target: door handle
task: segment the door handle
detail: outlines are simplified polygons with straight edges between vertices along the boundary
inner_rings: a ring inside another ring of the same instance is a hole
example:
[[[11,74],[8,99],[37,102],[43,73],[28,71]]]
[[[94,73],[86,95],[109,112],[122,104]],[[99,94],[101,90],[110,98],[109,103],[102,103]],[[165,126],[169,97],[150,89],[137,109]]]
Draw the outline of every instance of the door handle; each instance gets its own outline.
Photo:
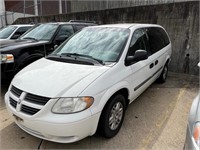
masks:
[[[157,59],[155,62],[155,65],[157,65],[159,61]]]
[[[154,63],[153,63],[152,64],[151,63],[149,67],[150,69],[154,67]]]

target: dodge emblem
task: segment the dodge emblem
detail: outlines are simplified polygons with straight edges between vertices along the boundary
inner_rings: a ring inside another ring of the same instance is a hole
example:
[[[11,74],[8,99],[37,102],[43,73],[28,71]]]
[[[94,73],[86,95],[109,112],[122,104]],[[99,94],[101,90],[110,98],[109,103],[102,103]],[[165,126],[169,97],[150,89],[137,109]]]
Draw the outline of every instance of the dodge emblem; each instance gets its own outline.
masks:
[[[22,103],[21,102],[21,99],[19,99],[18,104]]]

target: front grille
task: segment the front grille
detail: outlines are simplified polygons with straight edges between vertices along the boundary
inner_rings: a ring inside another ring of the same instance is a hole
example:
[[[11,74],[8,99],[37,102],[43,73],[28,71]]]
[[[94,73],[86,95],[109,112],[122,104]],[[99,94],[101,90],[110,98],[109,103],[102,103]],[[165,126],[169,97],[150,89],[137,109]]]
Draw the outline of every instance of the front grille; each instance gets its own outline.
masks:
[[[15,96],[20,97],[20,96],[22,92],[23,91],[13,86],[11,87],[11,91]]]
[[[10,105],[14,107],[15,109],[17,105],[17,102],[13,99],[10,97],[9,98]]]
[[[45,104],[50,100],[50,98],[36,95],[23,91],[12,85],[10,92],[11,93],[12,93],[9,98],[9,102],[11,106],[12,107],[16,109],[17,109],[18,113],[19,111],[21,112],[29,115],[33,115],[40,111]],[[19,104],[19,108],[18,106]],[[16,96],[13,96],[14,95]]]
[[[23,112],[30,115],[33,115],[39,111],[41,110],[39,109],[34,108],[24,105],[22,105],[21,110]]]
[[[41,105],[45,105],[50,99],[51,98],[43,97],[39,96],[28,93],[27,94],[25,98],[25,100],[33,103]]]

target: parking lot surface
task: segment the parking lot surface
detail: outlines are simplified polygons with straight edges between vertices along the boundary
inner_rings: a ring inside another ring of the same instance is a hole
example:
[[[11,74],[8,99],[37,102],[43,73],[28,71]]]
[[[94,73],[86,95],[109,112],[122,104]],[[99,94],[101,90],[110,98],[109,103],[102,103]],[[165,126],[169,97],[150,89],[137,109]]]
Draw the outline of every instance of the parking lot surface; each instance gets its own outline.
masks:
[[[0,126],[0,149],[70,149],[159,149],[182,149],[184,145],[188,114],[193,100],[199,92],[199,77],[195,76],[173,73],[170,72],[166,83],[160,84],[155,83],[150,87],[128,107],[122,127],[119,133],[113,139],[106,139],[96,135],[84,139],[78,142],[70,144],[63,144],[51,142],[39,139],[28,134],[22,130],[13,122],[14,120],[8,113],[5,107],[4,99],[4,95],[8,87],[7,85],[1,85]]]

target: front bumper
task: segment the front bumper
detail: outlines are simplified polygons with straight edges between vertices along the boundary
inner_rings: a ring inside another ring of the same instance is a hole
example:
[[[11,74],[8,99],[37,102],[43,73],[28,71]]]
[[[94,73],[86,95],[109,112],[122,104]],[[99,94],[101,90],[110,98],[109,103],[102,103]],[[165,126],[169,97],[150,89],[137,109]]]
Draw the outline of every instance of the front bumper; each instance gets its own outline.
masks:
[[[194,140],[190,129],[188,125],[187,127],[187,130],[186,137],[185,141],[184,150],[200,150],[200,147],[199,149]]]
[[[8,79],[13,77],[18,71],[19,70],[15,70],[14,65],[14,63],[6,63],[4,64],[0,64],[1,72],[1,78],[4,79]]]
[[[10,94],[6,93],[5,98],[6,107],[10,113],[15,119],[16,124],[22,129],[30,134],[39,138],[51,141],[62,143],[69,143],[81,140],[82,139],[95,133],[100,115],[100,113],[99,113],[92,115],[90,109],[88,109],[82,112],[73,114],[55,114],[48,110],[49,111],[42,111],[32,116],[27,115],[20,112],[15,109],[10,105],[9,100],[9,95]],[[53,104],[55,102],[49,101],[49,105]],[[45,105],[44,107],[48,107],[48,103],[47,106]]]

